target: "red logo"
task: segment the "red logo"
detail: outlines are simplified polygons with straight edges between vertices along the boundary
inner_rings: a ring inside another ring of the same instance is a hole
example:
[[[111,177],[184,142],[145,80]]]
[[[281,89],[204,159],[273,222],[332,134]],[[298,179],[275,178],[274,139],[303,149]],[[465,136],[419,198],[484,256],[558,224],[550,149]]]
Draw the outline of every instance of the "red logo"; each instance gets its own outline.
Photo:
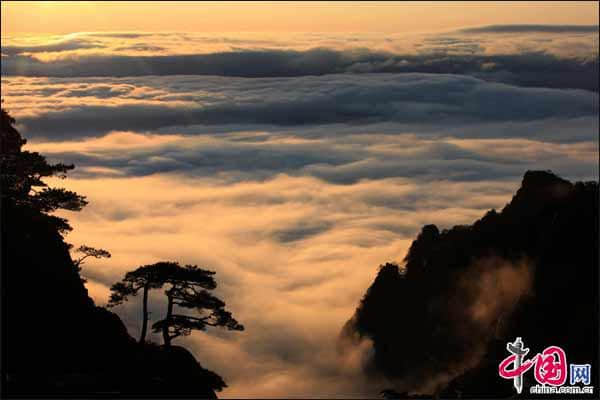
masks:
[[[542,353],[537,355],[535,361],[536,365],[535,370],[535,378],[539,384],[548,384],[554,386],[559,386],[564,384],[567,379],[567,367],[565,351],[561,348],[557,346],[549,346]]]
[[[524,373],[534,366],[534,375],[537,382],[542,385],[561,386],[567,381],[567,364],[565,351],[561,347],[555,346],[549,346],[541,353],[528,360],[523,359],[530,349],[524,347],[521,338],[517,338],[514,343],[507,343],[507,350],[512,354],[499,363],[499,374],[502,378],[509,379],[513,379],[514,386],[518,393],[522,393],[523,381],[522,377]],[[508,367],[512,365],[512,369]]]

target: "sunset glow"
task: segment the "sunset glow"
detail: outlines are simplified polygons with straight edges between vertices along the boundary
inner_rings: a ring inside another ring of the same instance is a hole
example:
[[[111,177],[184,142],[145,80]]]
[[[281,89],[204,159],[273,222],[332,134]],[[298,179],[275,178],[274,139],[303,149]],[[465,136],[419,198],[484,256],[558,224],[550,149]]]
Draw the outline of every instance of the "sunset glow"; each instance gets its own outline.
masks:
[[[46,179],[49,183],[85,195],[90,203],[81,212],[58,211],[74,228],[65,239],[76,246],[87,244],[110,250],[111,259],[88,259],[80,272],[96,305],[107,305],[111,286],[135,267],[171,259],[216,271],[217,294],[246,329],[242,333],[208,328],[176,341],[190,350],[203,367],[219,373],[228,384],[218,397],[247,398],[258,397],[349,398],[378,396],[383,388],[432,393],[481,360],[480,353],[420,383],[365,373],[364,364],[374,350],[369,339],[340,353],[338,338],[385,261],[402,261],[424,225],[436,224],[441,230],[472,223],[492,209],[500,211],[513,198],[527,170],[550,170],[569,181],[598,180],[598,2],[2,2],[2,106],[16,119],[16,128],[28,141],[24,149],[76,166],[67,179]],[[133,337],[140,335],[140,295],[114,308]],[[152,319],[164,312],[163,292],[150,291]],[[497,319],[487,303],[478,305],[477,320]],[[529,280],[516,293],[501,291],[502,296],[520,296],[528,290]],[[160,333],[149,333],[153,342],[161,342]]]
[[[443,31],[469,26],[504,24],[565,24],[592,25],[598,23],[598,3],[586,1],[542,2],[381,2],[242,2],[160,2],[84,1],[75,3],[58,1],[16,2],[4,1],[2,5],[2,36],[29,33],[62,34],[87,31],[171,31],[194,32],[372,32],[398,33]]]

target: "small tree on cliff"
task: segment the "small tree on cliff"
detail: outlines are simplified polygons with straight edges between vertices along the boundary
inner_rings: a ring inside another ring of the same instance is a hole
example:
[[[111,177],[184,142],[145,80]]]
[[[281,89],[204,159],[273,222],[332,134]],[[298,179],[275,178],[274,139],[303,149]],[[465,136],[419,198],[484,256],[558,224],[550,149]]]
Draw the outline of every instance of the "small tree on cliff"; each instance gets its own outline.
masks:
[[[92,247],[86,245],[82,245],[76,249],[75,252],[84,254],[74,261],[75,266],[79,269],[81,269],[81,265],[85,263],[84,262],[86,258],[93,257],[98,259],[103,258],[110,258],[111,256],[110,252],[106,250]]]
[[[97,259],[104,258],[110,258],[111,256],[110,252],[106,250],[94,248],[86,245],[82,245],[75,250],[76,253],[81,253],[82,255],[76,259],[73,260],[73,265],[77,272],[80,273],[82,268],[81,267],[85,262],[86,258],[93,257]],[[87,282],[86,278],[80,277],[80,278],[83,283]],[[70,244],[68,248],[72,248]]]
[[[148,314],[147,309],[148,289],[160,288],[166,285],[167,307],[165,318],[152,325],[153,332],[162,333],[165,346],[170,346],[171,340],[179,336],[189,335],[192,330],[204,330],[209,326],[220,326],[230,330],[244,330],[243,326],[236,321],[229,312],[225,310],[225,303],[207,291],[216,289],[215,272],[202,269],[196,266],[188,265],[183,267],[175,262],[160,262],[155,264],[143,266],[132,272],[128,272],[123,280],[113,285],[109,306],[113,306],[127,300],[128,296],[137,294],[140,289],[144,290],[142,331],[140,341],[144,342],[147,329]],[[175,306],[182,308],[193,309],[198,313],[194,316],[175,312]]]

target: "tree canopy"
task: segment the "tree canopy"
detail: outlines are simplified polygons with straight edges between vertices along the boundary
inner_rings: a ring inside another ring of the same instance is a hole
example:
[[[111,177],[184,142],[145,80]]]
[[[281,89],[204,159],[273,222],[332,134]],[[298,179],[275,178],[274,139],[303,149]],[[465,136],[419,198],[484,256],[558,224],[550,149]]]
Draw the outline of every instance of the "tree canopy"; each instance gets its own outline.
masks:
[[[148,290],[168,286],[165,292],[167,299],[167,311],[164,318],[154,323],[152,327],[154,332],[158,333],[162,332],[165,345],[170,345],[171,340],[179,336],[189,335],[192,330],[205,330],[208,326],[223,327],[229,330],[244,330],[243,325],[239,324],[225,308],[225,303],[208,291],[215,289],[217,285],[214,278],[215,272],[203,269],[195,265],[188,265],[182,266],[176,262],[159,262],[151,265],[145,265],[127,273],[122,281],[115,283],[111,288],[109,307],[113,307],[127,300],[129,296],[136,296],[140,289],[144,289],[142,332],[140,340],[142,343],[145,339],[148,317],[147,308]],[[181,308],[196,311],[196,316],[175,312],[174,306]]]
[[[14,127],[15,121],[5,110],[1,108],[0,153],[0,165],[1,175],[0,180],[2,201],[9,201],[20,207],[25,207],[44,214],[48,221],[61,232],[70,231],[71,227],[65,219],[47,214],[51,212],[60,209],[79,211],[87,204],[85,197],[63,188],[57,188],[49,187],[42,178],[53,177],[64,179],[68,171],[72,170],[75,166],[60,163],[54,164],[48,163],[45,157],[36,152],[25,151],[21,149],[27,142]]]

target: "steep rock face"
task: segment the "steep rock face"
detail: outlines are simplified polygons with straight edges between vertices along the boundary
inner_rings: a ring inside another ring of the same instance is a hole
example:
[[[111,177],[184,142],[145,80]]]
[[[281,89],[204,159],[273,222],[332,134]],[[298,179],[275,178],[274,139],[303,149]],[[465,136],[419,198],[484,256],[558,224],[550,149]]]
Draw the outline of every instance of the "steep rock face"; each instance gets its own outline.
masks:
[[[507,206],[499,214],[493,209],[471,226],[458,226],[441,232],[433,225],[425,226],[410,248],[403,269],[391,263],[382,266],[375,280],[364,296],[355,314],[344,328],[342,335],[373,339],[374,357],[365,370],[389,377],[394,387],[385,393],[440,393],[445,397],[493,397],[514,395],[512,382],[498,377],[498,363],[507,356],[505,345],[520,335],[533,355],[551,345],[563,346],[570,363],[592,363],[593,372],[598,366],[598,184],[594,182],[572,184],[546,171],[528,171],[524,176],[521,187]],[[525,376],[525,386],[532,384],[532,373]]]
[[[82,395],[109,393],[189,395],[200,398],[216,398],[214,390],[219,390],[226,385],[219,376],[201,367],[188,351],[179,347],[168,349],[151,345],[139,345],[128,333],[120,318],[112,312],[94,305],[70,257],[68,245],[44,215],[26,208],[16,206],[6,199],[2,203],[2,282],[5,353],[4,373],[8,382],[4,392],[9,395],[73,394]]]

